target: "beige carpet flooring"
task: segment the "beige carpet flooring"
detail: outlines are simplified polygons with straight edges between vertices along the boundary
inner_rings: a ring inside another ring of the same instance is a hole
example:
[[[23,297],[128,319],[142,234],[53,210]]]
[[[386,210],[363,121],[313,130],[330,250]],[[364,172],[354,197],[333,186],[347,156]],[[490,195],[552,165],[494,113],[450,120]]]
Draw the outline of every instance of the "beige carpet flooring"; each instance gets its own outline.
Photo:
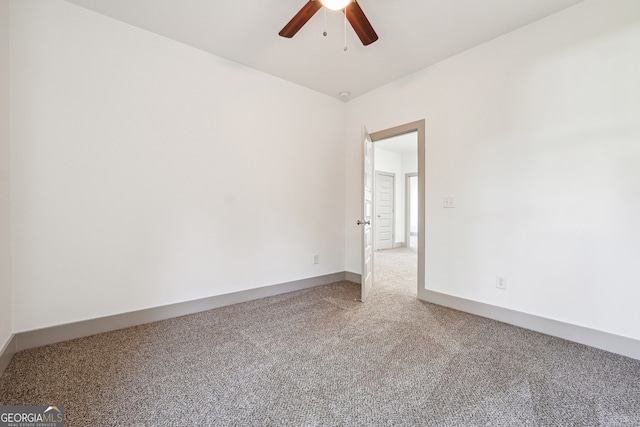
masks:
[[[359,286],[347,281],[34,349],[18,353],[0,379],[0,405],[62,405],[65,409],[68,426],[373,426],[394,425],[419,426],[640,426],[640,361],[423,302],[415,299],[415,284],[404,280],[414,274],[399,266],[411,265],[409,249],[376,254],[375,286],[368,302],[358,303]]]

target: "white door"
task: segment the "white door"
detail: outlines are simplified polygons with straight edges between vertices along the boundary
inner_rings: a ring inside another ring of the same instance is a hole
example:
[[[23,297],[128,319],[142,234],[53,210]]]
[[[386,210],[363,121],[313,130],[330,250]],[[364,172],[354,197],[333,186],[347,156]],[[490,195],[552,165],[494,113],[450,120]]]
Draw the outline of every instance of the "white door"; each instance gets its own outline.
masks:
[[[363,219],[357,222],[362,228],[362,262],[361,301],[365,302],[371,289],[373,281],[373,241],[371,221],[372,217],[372,208],[373,166],[373,144],[369,135],[365,128],[363,128]]]
[[[393,248],[393,233],[394,223],[395,187],[395,175],[382,172],[376,172],[375,193],[375,210],[376,218],[374,222],[374,231],[376,239],[375,249],[380,250]]]

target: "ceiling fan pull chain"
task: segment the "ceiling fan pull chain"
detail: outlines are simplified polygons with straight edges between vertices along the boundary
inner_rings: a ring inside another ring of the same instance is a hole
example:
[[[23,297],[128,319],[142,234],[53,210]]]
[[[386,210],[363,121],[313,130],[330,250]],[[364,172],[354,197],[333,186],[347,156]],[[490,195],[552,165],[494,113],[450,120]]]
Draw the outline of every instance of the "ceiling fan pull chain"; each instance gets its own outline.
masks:
[[[327,20],[327,8],[325,7],[323,7],[324,19],[324,27],[323,36],[327,37],[327,33],[326,28],[327,28],[326,24]]]
[[[348,49],[347,44],[347,9],[345,6],[344,13],[344,49],[345,53]]]

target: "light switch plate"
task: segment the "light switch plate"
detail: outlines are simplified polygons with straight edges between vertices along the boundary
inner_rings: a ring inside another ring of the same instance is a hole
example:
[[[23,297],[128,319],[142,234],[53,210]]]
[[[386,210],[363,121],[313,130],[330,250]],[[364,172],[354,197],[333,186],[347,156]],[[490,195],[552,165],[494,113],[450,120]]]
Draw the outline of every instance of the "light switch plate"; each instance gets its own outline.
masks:
[[[506,290],[506,276],[502,275],[497,275],[496,278],[496,288],[504,290]]]
[[[443,207],[446,208],[455,208],[455,201],[454,197],[444,197],[443,200]]]

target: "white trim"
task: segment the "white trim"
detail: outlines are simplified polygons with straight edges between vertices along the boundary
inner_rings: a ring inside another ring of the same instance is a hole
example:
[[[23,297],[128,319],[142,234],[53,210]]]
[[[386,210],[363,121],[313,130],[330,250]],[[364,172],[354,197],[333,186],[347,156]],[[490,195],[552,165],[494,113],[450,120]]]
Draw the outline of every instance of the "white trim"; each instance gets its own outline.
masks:
[[[430,290],[424,290],[419,297],[421,300],[517,326],[564,339],[640,360],[640,341],[635,339],[560,321],[489,304],[463,298]]]

